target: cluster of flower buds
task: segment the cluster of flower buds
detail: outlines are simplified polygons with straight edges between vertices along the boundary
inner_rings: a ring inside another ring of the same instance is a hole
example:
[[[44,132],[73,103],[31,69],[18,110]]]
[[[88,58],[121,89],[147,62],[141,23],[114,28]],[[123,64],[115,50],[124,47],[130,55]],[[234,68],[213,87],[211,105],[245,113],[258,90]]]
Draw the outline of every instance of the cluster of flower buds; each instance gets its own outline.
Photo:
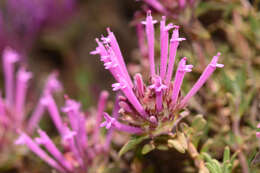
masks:
[[[106,126],[107,129],[112,128],[134,134],[151,134],[161,127],[170,122],[174,123],[180,116],[179,112],[185,107],[190,98],[196,94],[206,81],[217,68],[221,68],[225,65],[217,63],[220,53],[213,57],[213,58],[192,88],[183,98],[181,95],[181,87],[185,74],[192,71],[192,65],[186,65],[187,58],[185,57],[179,61],[174,80],[171,81],[175,62],[176,52],[180,42],[186,39],[179,37],[179,27],[170,23],[171,24],[166,25],[166,19],[165,15],[160,22],[160,47],[161,51],[160,60],[160,66],[155,67],[155,57],[154,48],[155,42],[154,33],[154,24],[158,22],[152,18],[151,11],[148,10],[146,20],[141,23],[145,25],[146,38],[147,36],[148,53],[150,68],[150,83],[147,85],[144,84],[141,74],[135,74],[133,83],[128,72],[121,52],[117,41],[113,33],[108,29],[108,37],[101,37],[101,40],[96,39],[98,46],[95,51],[92,51],[91,54],[99,54],[104,63],[105,69],[109,70],[117,82],[112,85],[114,91],[120,90],[124,95],[119,98],[120,111],[121,115],[117,120],[104,113],[105,121],[101,126]],[[173,29],[171,38],[169,41],[169,31]]]
[[[15,63],[19,61],[19,55],[13,50],[9,48],[6,48],[3,53],[3,67],[4,75],[5,93],[4,97],[0,95],[0,115],[1,113],[0,120],[1,128],[6,128],[11,129],[15,131],[18,129],[23,129],[29,132],[32,132],[34,128],[38,123],[44,112],[44,108],[41,102],[42,97],[32,114],[28,123],[27,124],[26,117],[27,114],[33,110],[27,109],[27,106],[31,103],[26,98],[29,85],[29,81],[32,77],[32,73],[27,71],[26,71],[25,67],[21,66],[18,70],[15,77]],[[52,73],[48,78],[43,91],[42,95],[45,95],[45,93],[52,93],[61,90],[62,86],[56,78],[58,73]]]
[[[96,163],[98,167],[97,161],[106,162],[108,157],[104,157],[108,154],[112,137],[112,129],[107,132],[106,137],[101,133],[99,128],[103,113],[105,109],[108,96],[108,92],[104,91],[100,93],[97,110],[93,114],[89,115],[81,111],[81,104],[65,96],[65,106],[60,109],[66,116],[65,120],[63,121],[60,111],[51,93],[46,93],[41,102],[47,107],[50,116],[61,138],[61,145],[63,148],[62,153],[44,130],[38,129],[39,137],[33,139],[24,132],[20,132],[20,137],[14,142],[18,145],[25,145],[34,153],[53,168],[60,172],[65,173],[73,172],[84,173],[93,167]],[[115,107],[115,115],[119,109]]]

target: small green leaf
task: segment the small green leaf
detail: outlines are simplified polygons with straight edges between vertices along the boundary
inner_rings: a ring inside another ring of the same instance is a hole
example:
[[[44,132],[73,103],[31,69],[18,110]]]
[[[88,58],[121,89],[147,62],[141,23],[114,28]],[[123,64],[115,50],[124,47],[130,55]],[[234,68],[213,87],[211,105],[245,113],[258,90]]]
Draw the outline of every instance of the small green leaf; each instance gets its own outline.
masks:
[[[149,144],[145,144],[142,149],[142,151],[141,151],[143,155],[144,155],[155,149],[155,148],[154,144],[150,143]]]
[[[169,149],[167,145],[163,144],[161,144],[155,147],[159,150],[167,151]]]
[[[191,125],[193,129],[195,129],[196,132],[198,132],[204,129],[207,123],[205,119],[204,119],[202,115],[198,115],[195,117],[194,118],[193,122],[192,120],[192,125]]]
[[[234,93],[234,87],[235,89],[234,85],[234,81],[224,72],[222,72],[222,79],[221,77],[222,81],[221,79],[222,82],[220,83],[224,84],[221,86],[224,86],[226,91],[231,92],[229,93]]]
[[[159,124],[155,131],[152,132],[153,137],[154,136],[158,136],[166,132],[171,131],[173,126],[175,122],[174,120],[172,121],[168,121],[164,123],[159,123]]]
[[[207,123],[205,119],[204,119],[202,115],[199,115],[195,116],[193,120],[191,126],[193,130],[194,128],[194,134],[192,134],[191,138],[190,138],[192,142],[195,146],[196,148],[198,145],[200,140],[204,135],[207,132],[206,127]]]
[[[220,164],[216,159],[212,159],[211,162],[213,164],[217,171],[217,173],[222,173],[221,165]]]
[[[223,169],[223,173],[231,173],[232,168],[232,164],[230,163],[224,163]]]
[[[141,136],[137,137],[134,137],[127,142],[121,149],[119,152],[119,157],[120,157],[127,152],[132,149],[133,149],[142,142],[146,139],[148,139],[148,136]]]
[[[224,153],[223,162],[224,163],[230,160],[230,151],[229,147],[225,147]]]
[[[208,139],[202,146],[200,150],[201,154],[203,152],[207,152],[208,151],[210,147],[214,142],[212,139]]]
[[[237,152],[235,152],[232,156],[230,160],[230,162],[233,166],[233,163],[235,160],[239,152],[238,150]]]
[[[205,164],[208,169],[209,169],[210,173],[217,173],[217,171],[213,165],[214,164],[212,164],[208,162],[206,163]]]
[[[250,90],[252,91],[249,91],[248,95],[244,96],[244,94],[241,100],[241,102],[239,108],[239,115],[241,116],[245,113],[249,106],[251,102],[255,95],[255,90]]]
[[[184,133],[188,138],[192,137],[193,132],[194,134],[194,129],[190,127],[185,123],[181,123],[180,126],[182,130],[183,133],[184,131]]]
[[[242,68],[242,69],[238,71],[236,76],[235,77],[235,83],[238,87],[240,91],[240,92],[244,91],[244,90],[246,86],[246,81],[247,77],[246,75],[247,73],[245,67]]]
[[[168,145],[170,148],[174,148],[181,153],[185,153],[185,149],[182,144],[181,144],[179,140],[175,139],[169,139],[168,141]]]
[[[207,153],[204,152],[200,155],[202,155],[204,159],[208,162],[212,159],[210,155]]]
[[[206,153],[202,153],[202,155],[207,162],[206,163],[207,168],[209,169],[211,173],[222,173],[221,165],[220,164],[216,159],[212,159],[210,155]]]

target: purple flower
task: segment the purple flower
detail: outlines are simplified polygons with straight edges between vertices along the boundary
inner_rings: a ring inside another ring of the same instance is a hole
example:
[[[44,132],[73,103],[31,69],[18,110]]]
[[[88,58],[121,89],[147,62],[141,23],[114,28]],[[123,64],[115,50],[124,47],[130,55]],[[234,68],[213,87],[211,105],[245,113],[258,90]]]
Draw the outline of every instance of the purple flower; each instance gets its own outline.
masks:
[[[92,163],[96,163],[95,159],[99,160],[100,159],[107,161],[107,157],[109,152],[111,140],[113,135],[113,129],[109,130],[106,137],[101,133],[99,128],[101,121],[102,115],[105,109],[108,96],[108,91],[103,91],[100,95],[97,108],[91,115],[86,116],[86,114],[82,111],[80,103],[65,96],[65,106],[61,108],[61,111],[67,115],[63,118],[50,92],[45,92],[41,102],[48,110],[51,118],[61,137],[61,146],[65,149],[60,150],[50,138],[45,131],[38,129],[39,137],[32,139],[24,133],[17,139],[16,144],[25,144],[27,147],[44,161],[59,172],[86,172],[90,169],[93,169]],[[115,106],[114,111],[114,118],[110,117],[112,119],[116,120],[117,115],[119,110],[118,106]],[[68,119],[68,124],[64,122],[64,118]],[[48,151],[49,155],[42,149],[43,148]]]
[[[54,99],[50,93],[46,93],[42,99],[41,100],[41,104],[45,106],[48,110],[51,117],[57,129],[61,136],[65,135],[65,129],[62,121],[61,116],[59,112],[59,110],[54,100]]]
[[[150,68],[150,75],[151,83],[146,86],[143,81],[141,74],[136,74],[133,83],[129,74],[126,70],[126,66],[124,62],[122,56],[119,46],[113,33],[108,29],[108,36],[100,38],[102,41],[96,39],[98,46],[95,51],[92,51],[91,54],[99,54],[104,64],[105,68],[109,70],[117,82],[118,83],[112,84],[113,90],[114,92],[120,90],[124,95],[119,103],[122,116],[118,120],[111,117],[106,113],[104,112],[105,122],[100,125],[109,128],[113,128],[130,133],[149,133],[154,131],[157,127],[161,127],[164,122],[173,122],[178,119],[179,113],[186,105],[190,98],[196,94],[199,89],[203,86],[206,81],[217,68],[222,68],[224,65],[217,63],[220,53],[213,57],[210,63],[206,68],[198,80],[184,98],[181,95],[181,86],[186,72],[191,72],[193,65],[186,65],[187,57],[180,59],[173,82],[171,82],[177,49],[180,42],[186,40],[179,37],[179,27],[170,23],[171,24],[166,25],[166,18],[162,17],[160,24],[160,45],[161,49],[160,64],[156,73],[154,46],[154,24],[157,22],[152,18],[150,10],[148,11],[146,20],[141,23],[145,25],[146,38],[147,36],[148,53]],[[169,40],[169,31],[173,30],[171,38]],[[114,62],[111,64],[107,65],[108,62]]]
[[[4,79],[5,89],[3,93],[4,97],[1,96],[0,103],[1,121],[1,125],[5,125],[8,129],[16,130],[22,129],[28,132],[32,133],[34,129],[44,112],[43,104],[38,104],[32,114],[31,119],[27,124],[27,119],[28,113],[32,109],[27,110],[27,106],[30,102],[30,100],[27,100],[27,96],[29,84],[30,79],[33,77],[33,74],[25,69],[25,67],[19,67],[17,72],[15,72],[15,67],[16,63],[20,60],[20,56],[17,52],[10,48],[6,48],[3,52],[3,65]],[[62,88],[56,78],[56,74],[52,74],[49,78],[45,87],[43,93],[51,93],[59,90]]]
[[[3,66],[5,82],[5,86],[6,100],[7,104],[11,106],[15,103],[13,103],[14,97],[13,99],[14,87],[14,63],[16,63],[19,59],[19,55],[13,50],[9,48],[6,48],[3,53]]]
[[[26,134],[25,133],[21,133],[20,137],[15,141],[15,144],[18,145],[25,145],[33,152],[39,157],[47,163],[52,167],[59,171],[63,173],[66,172],[64,169],[42,149],[40,147],[37,143]]]
[[[76,0],[6,0],[5,6],[3,6],[4,10],[0,9],[2,17],[0,15],[0,22],[2,18],[2,22],[0,24],[0,40],[1,38],[1,34],[4,33],[4,39],[8,45],[13,47],[23,53],[29,49],[32,45],[34,41],[38,36],[39,34],[44,28],[57,26],[57,25],[65,22],[73,13],[75,9]]]
[[[104,114],[105,121],[99,126],[102,127],[106,127],[106,129],[110,129],[112,127],[118,130],[131,133],[135,134],[136,133],[141,133],[144,131],[141,128],[130,126],[123,124],[119,122],[114,118],[109,116],[109,114],[105,113]]]
[[[159,76],[155,76],[153,83],[149,88],[154,90],[156,94],[156,105],[157,111],[161,111],[163,107],[163,90],[167,89],[168,87],[162,83],[161,77]]]
[[[35,139],[35,141],[39,144],[44,146],[48,151],[48,152],[52,154],[57,161],[59,161],[60,164],[67,169],[67,170],[72,171],[73,168],[72,167],[71,163],[67,161],[65,157],[64,156],[55,145],[50,138],[44,131],[39,129],[38,132],[38,134],[41,136]]]
[[[57,78],[58,74],[57,72],[54,72],[48,76],[47,80],[43,89],[42,95],[41,96],[36,106],[36,107],[32,113],[32,114],[28,122],[28,132],[32,132],[37,126],[46,108],[44,104],[44,99],[47,93],[48,94],[49,94],[60,91],[63,89],[61,84],[58,80]]]
[[[19,118],[18,122],[23,122],[24,118],[24,117],[25,109],[24,111],[26,95],[28,86],[28,82],[32,77],[32,73],[25,70],[25,68],[21,67],[18,72],[16,82],[16,97],[15,108],[16,114],[17,114]]]

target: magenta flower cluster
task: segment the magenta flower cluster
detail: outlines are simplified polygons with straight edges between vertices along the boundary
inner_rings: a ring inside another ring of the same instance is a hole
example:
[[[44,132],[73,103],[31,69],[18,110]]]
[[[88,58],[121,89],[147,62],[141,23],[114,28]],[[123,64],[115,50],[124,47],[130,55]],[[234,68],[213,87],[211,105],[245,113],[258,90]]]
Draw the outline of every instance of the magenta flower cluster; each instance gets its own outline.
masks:
[[[106,126],[107,129],[112,128],[134,134],[149,133],[156,129],[158,127],[162,126],[164,122],[174,121],[179,115],[179,111],[185,107],[192,96],[194,96],[216,69],[225,66],[222,64],[218,64],[219,53],[215,56],[213,58],[189,92],[183,97],[181,97],[181,87],[185,74],[192,71],[192,65],[187,65],[187,58],[185,57],[179,61],[174,80],[171,82],[173,73],[176,54],[179,43],[185,39],[179,37],[179,26],[174,25],[171,23],[166,25],[166,19],[165,15],[160,22],[160,47],[161,51],[160,60],[160,65],[156,66],[155,63],[155,36],[154,25],[158,22],[152,18],[150,10],[149,12],[148,10],[146,20],[141,23],[145,26],[146,37],[148,48],[148,54],[150,66],[150,78],[151,80],[149,85],[145,85],[140,74],[136,74],[133,82],[127,70],[124,60],[114,33],[108,29],[108,37],[101,36],[101,40],[96,39],[98,46],[95,51],[92,51],[91,54],[99,54],[102,62],[104,63],[105,69],[109,70],[117,82],[112,85],[114,91],[121,91],[124,96],[121,96],[119,101],[121,117],[117,120],[104,113],[105,121],[101,126]],[[172,29],[172,35],[169,41],[169,33]]]
[[[66,114],[67,121],[63,121],[58,107],[51,93],[46,93],[42,100],[43,105],[47,108],[50,116],[61,138],[60,144],[63,148],[65,152],[61,152],[45,131],[38,129],[39,136],[33,139],[24,132],[20,132],[20,137],[14,142],[18,145],[25,145],[34,153],[52,167],[62,173],[75,172],[83,173],[88,171],[98,156],[102,156],[105,161],[105,156],[109,150],[110,144],[112,137],[112,130],[109,131],[105,138],[101,133],[99,126],[102,119],[102,115],[105,109],[108,96],[108,92],[103,91],[100,95],[97,111],[94,115],[88,115],[87,117],[81,109],[81,104],[65,96],[66,101],[65,106],[61,108],[61,111]],[[92,121],[95,123],[91,125]]]
[[[103,136],[100,130],[100,125],[106,105],[109,94],[105,91],[101,92],[98,104],[97,111],[87,116],[81,109],[81,104],[65,96],[65,106],[60,109],[66,116],[66,120],[62,120],[62,116],[53,96],[54,91],[59,91],[63,88],[57,78],[57,73],[51,74],[48,78],[40,98],[34,110],[28,110],[27,107],[32,104],[31,101],[26,99],[29,86],[29,81],[32,77],[32,73],[27,71],[23,66],[19,68],[15,76],[16,67],[15,63],[19,62],[20,56],[15,51],[9,48],[5,48],[3,55],[3,65],[5,84],[5,96],[0,98],[0,128],[5,128],[9,134],[18,134],[21,136],[14,142],[18,145],[26,145],[29,149],[53,168],[63,173],[72,172],[76,172],[83,173],[90,169],[96,158],[102,154],[103,160],[106,160],[105,154],[108,154],[113,133],[112,129],[107,132],[106,136]],[[61,152],[46,132],[38,127],[39,122],[46,111],[48,112],[61,138],[60,144],[63,148],[63,152]],[[38,132],[39,136],[34,139],[30,137],[36,128]],[[116,119],[118,110],[118,106],[115,106],[114,114]],[[30,111],[32,112],[29,118],[27,117]]]
[[[17,130],[23,130],[27,131],[31,133],[37,125],[42,116],[44,112],[44,107],[42,103],[42,98],[41,97],[36,107],[33,111],[26,108],[30,104],[30,100],[27,100],[27,93],[29,85],[29,80],[33,77],[32,73],[27,71],[24,66],[20,66],[15,76],[16,67],[15,64],[19,61],[20,57],[15,51],[9,48],[6,48],[3,53],[3,63],[5,91],[4,90],[5,96],[0,96],[0,110],[1,114],[0,118],[0,122],[4,128],[16,131]],[[48,78],[43,90],[42,96],[48,93],[52,93],[61,90],[62,86],[56,78],[57,74],[53,72]],[[32,111],[32,114],[29,119],[27,124],[27,116],[29,111]]]

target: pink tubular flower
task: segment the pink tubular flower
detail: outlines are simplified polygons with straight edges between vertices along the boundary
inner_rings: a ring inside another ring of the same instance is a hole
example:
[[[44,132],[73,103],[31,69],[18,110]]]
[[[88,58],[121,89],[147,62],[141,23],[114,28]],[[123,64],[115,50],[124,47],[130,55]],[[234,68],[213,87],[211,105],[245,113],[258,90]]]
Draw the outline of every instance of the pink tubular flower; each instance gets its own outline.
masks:
[[[177,100],[179,96],[180,91],[184,76],[186,72],[191,72],[192,65],[186,65],[186,57],[184,57],[179,63],[178,67],[174,81],[173,86],[172,103],[175,104],[176,104]]]
[[[157,78],[156,76],[154,80],[154,84],[152,84],[149,88],[154,90],[156,94],[156,105],[157,111],[161,111],[163,107],[163,90],[167,89],[167,86],[162,83],[161,77],[157,76]]]
[[[45,106],[39,101],[34,111],[32,109],[30,105],[34,105],[31,100],[28,99],[27,96],[30,91],[28,89],[30,85],[30,81],[33,76],[33,74],[27,70],[24,66],[18,66],[17,73],[15,68],[16,64],[19,60],[20,55],[15,51],[10,48],[5,48],[3,55],[3,70],[5,82],[5,90],[1,93],[0,100],[0,128],[5,130],[6,135],[1,136],[1,145],[9,144],[11,137],[17,134],[18,131],[23,131],[32,134],[34,130],[41,118],[45,110]],[[44,96],[48,93],[52,93],[61,89],[61,86],[56,78],[56,74],[52,74],[49,78],[44,89],[42,96]],[[52,159],[48,159],[42,151],[37,149],[39,147],[31,141],[26,135],[22,135],[25,140],[27,145],[33,146],[33,152],[37,152],[38,155],[45,158],[47,163],[51,165],[62,172],[63,172],[63,167],[57,167],[56,163]],[[30,117],[29,123],[27,120],[29,115]],[[33,112],[31,116],[29,114],[29,112]],[[42,100],[42,97],[39,99]]]
[[[6,99],[7,105],[12,106],[13,104],[14,79],[14,63],[15,63],[19,60],[19,56],[15,51],[10,48],[6,48],[3,53],[3,65],[5,80],[5,87]]]
[[[16,142],[16,144],[24,144],[33,152],[53,168],[62,173],[64,172],[68,173],[77,172],[82,173],[95,168],[91,167],[96,164],[96,158],[99,162],[101,158],[105,161],[109,160],[105,157],[108,156],[113,133],[113,129],[109,129],[107,136],[103,136],[99,129],[101,117],[106,107],[106,101],[108,97],[108,91],[103,91],[100,95],[98,103],[97,110],[87,116],[81,109],[81,104],[65,95],[65,106],[60,109],[66,116],[67,123],[65,123],[56,104],[54,99],[49,92],[46,92],[42,100],[43,104],[48,110],[53,122],[53,123],[60,134],[61,139],[60,144],[65,149],[60,150],[44,130],[38,129],[39,137],[32,139],[24,133],[21,133],[21,135]],[[116,105],[113,112],[114,116],[113,118],[109,116],[110,119],[116,120],[119,109]],[[48,151],[49,155],[42,149],[43,148]],[[126,124],[119,127],[121,128],[125,128]]]
[[[38,102],[36,107],[33,112],[29,120],[28,125],[28,132],[32,132],[36,127],[42,116],[45,110],[45,107],[42,101],[43,100],[46,93],[50,93],[49,94],[62,90],[62,86],[60,82],[59,82],[57,78],[58,74],[59,73],[53,72],[55,73],[50,74],[47,79],[46,83],[43,89],[43,91],[41,97]]]
[[[166,77],[166,83],[169,84],[172,77],[172,75],[174,67],[175,59],[177,51],[178,46],[180,41],[184,41],[186,39],[184,38],[179,38],[179,28],[177,25],[173,31],[172,36],[172,37],[170,41],[169,58],[168,69]]]
[[[28,72],[26,72],[24,68],[20,68],[17,75],[17,79],[16,84],[17,82],[16,89],[16,99],[15,110],[18,117],[17,118],[19,123],[22,123],[24,116],[24,107],[25,101],[27,90],[28,84],[27,84],[29,79],[32,77],[32,73]]]
[[[154,21],[151,15],[151,11],[148,11],[146,21],[142,22],[142,24],[146,25],[146,33],[148,45],[149,60],[150,64],[150,75],[153,76],[155,75],[155,71],[154,56],[154,24],[158,23],[157,22],[155,19]]]
[[[114,118],[110,117],[109,114],[105,113],[104,112],[105,121],[99,126],[102,127],[106,127],[106,129],[110,129],[112,127],[120,131],[122,131],[135,134],[136,133],[141,133],[143,132],[141,128],[130,126],[123,124],[119,122]]]
[[[149,63],[150,65],[150,76],[151,82],[147,87],[143,82],[141,74],[136,74],[134,78],[134,82],[129,81],[129,74],[125,69],[126,65],[122,60],[122,55],[120,50],[113,48],[117,44],[113,34],[113,45],[111,41],[111,30],[108,31],[108,37],[101,37],[102,42],[97,39],[98,46],[95,51],[92,51],[91,54],[99,54],[104,64],[105,68],[109,70],[117,82],[112,85],[114,92],[119,90],[124,94],[119,101],[120,111],[122,117],[115,119],[104,113],[105,122],[100,125],[103,127],[110,128],[114,128],[118,130],[134,134],[150,133],[161,127],[164,122],[173,122],[178,120],[179,112],[184,108],[191,97],[195,95],[198,91],[217,68],[221,68],[225,65],[217,63],[220,53],[213,57],[210,63],[206,68],[198,80],[184,98],[181,97],[181,88],[186,72],[191,72],[193,65],[186,65],[187,57],[180,59],[173,82],[171,83],[177,49],[180,42],[185,40],[185,38],[179,38],[179,27],[170,23],[171,24],[166,24],[166,19],[163,15],[160,25],[160,42],[161,48],[160,65],[157,72],[155,71],[154,36],[154,24],[156,23],[151,16],[151,11],[148,11],[146,19],[143,23],[145,26],[145,30],[147,39]],[[173,30],[170,42],[169,40],[170,30]],[[157,2],[155,0],[149,2]],[[139,27],[139,32],[141,32]]]
[[[63,136],[65,133],[65,129],[62,122],[60,113],[59,112],[58,108],[54,100],[54,99],[50,93],[46,93],[46,95],[42,99],[41,101],[44,106],[47,107],[47,108],[52,119],[61,136]]]
[[[10,48],[5,48],[3,55],[3,65],[5,84],[5,92],[3,93],[4,97],[0,99],[0,107],[1,117],[0,126],[5,125],[11,131],[15,132],[22,129],[27,132],[32,133],[34,129],[44,112],[44,108],[42,104],[37,104],[36,108],[31,117],[31,118],[35,120],[27,122],[28,114],[32,109],[27,109],[27,106],[30,102],[30,100],[27,100],[27,96],[29,84],[29,82],[33,75],[30,71],[29,73],[24,66],[19,67],[17,73],[15,70],[15,65],[19,60],[19,54],[15,51]],[[62,88],[56,78],[56,73],[55,76],[52,74],[49,78],[43,93],[50,93],[60,90]]]
[[[68,162],[63,155],[58,149],[49,137],[45,132],[39,129],[38,132],[38,134],[41,136],[35,139],[35,140],[37,143],[42,145],[47,149],[49,153],[53,154],[53,155],[58,162],[59,160],[59,163],[67,169],[67,170],[72,171],[72,167],[71,163]]]
[[[174,28],[173,24],[171,24],[171,23],[166,26],[166,17],[164,16],[163,15],[162,20],[160,23],[160,39],[161,49],[161,53],[160,74],[161,78],[164,78],[166,73],[167,62],[168,52],[168,48],[169,40],[168,42],[169,37],[169,33],[168,31]]]
[[[48,155],[45,151],[41,149],[37,143],[26,134],[25,133],[21,133],[20,137],[16,140],[15,144],[18,145],[25,145],[33,152],[39,157],[47,163],[52,167],[59,171],[63,173],[66,172],[57,162]]]

